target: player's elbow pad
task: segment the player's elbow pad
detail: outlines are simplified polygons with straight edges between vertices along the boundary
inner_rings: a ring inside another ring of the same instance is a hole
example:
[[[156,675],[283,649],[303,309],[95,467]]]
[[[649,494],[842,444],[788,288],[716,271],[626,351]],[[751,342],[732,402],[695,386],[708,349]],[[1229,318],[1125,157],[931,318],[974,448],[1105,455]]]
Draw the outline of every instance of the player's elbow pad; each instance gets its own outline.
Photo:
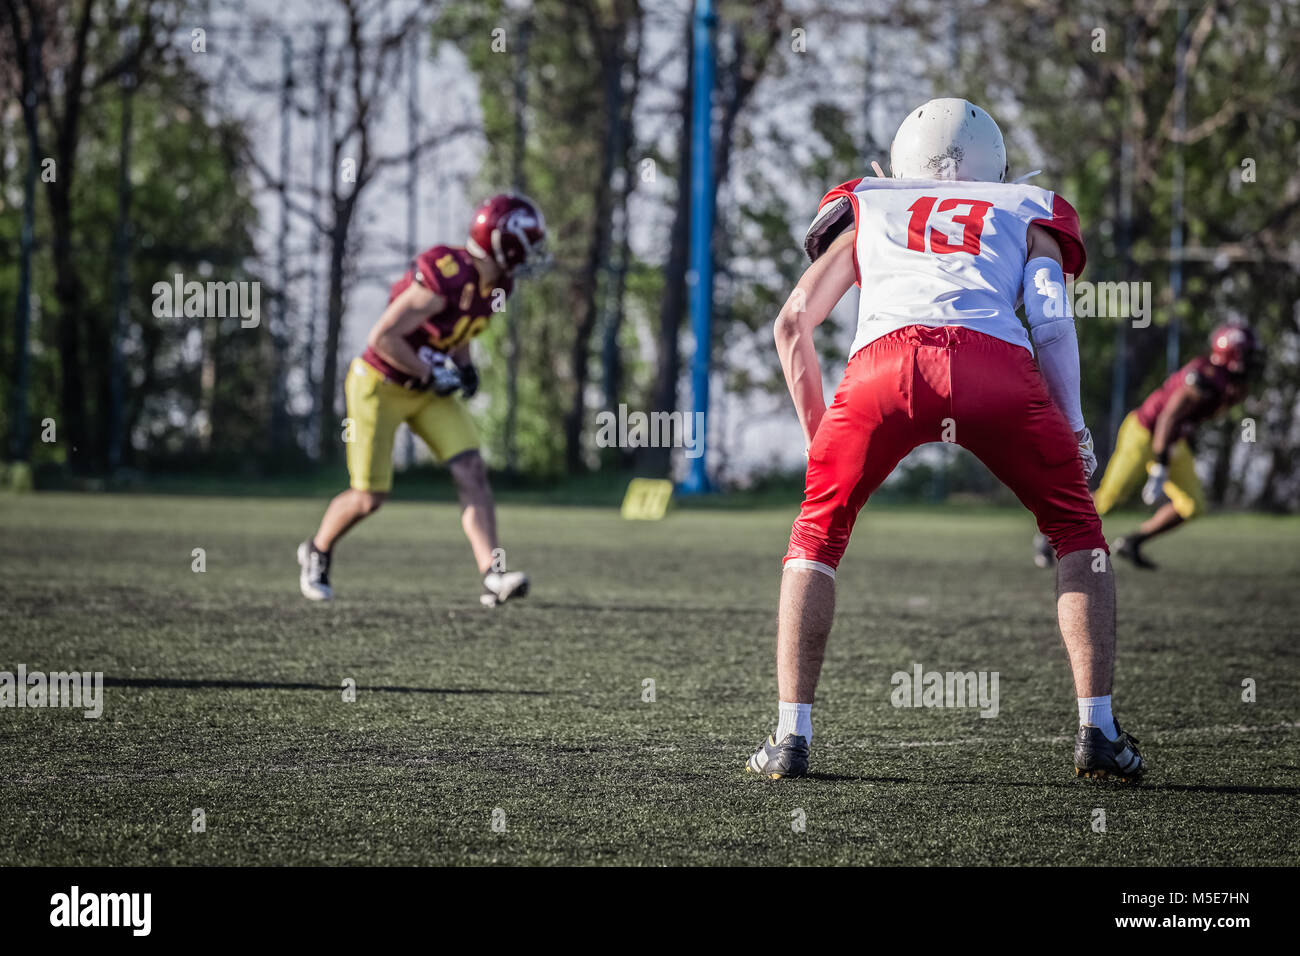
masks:
[[[1025,312],[1038,363],[1053,399],[1075,431],[1083,430],[1084,423],[1080,399],[1080,364],[1076,332],[1061,265],[1051,258],[1037,257],[1026,264],[1024,275],[1024,298]]]

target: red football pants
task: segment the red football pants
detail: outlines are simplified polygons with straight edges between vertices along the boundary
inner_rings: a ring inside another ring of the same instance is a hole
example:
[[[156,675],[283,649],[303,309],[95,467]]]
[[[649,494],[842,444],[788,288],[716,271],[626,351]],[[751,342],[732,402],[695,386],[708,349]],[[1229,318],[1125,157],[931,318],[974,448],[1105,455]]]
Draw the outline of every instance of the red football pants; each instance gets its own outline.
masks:
[[[793,527],[786,559],[806,559],[837,568],[861,507],[908,452],[920,444],[944,440],[955,442],[975,454],[1031,511],[1059,557],[1081,549],[1107,549],[1079,457],[1077,439],[1052,399],[1029,350],[968,328],[917,326],[899,329],[868,344],[851,358],[840,386],[817,431],[809,452],[805,500]]]

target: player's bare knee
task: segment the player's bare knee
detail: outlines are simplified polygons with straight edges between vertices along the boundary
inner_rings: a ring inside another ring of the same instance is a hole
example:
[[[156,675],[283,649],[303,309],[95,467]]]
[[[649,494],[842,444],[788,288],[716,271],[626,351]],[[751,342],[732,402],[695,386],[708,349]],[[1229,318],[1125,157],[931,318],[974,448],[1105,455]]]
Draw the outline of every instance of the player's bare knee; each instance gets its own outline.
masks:
[[[461,492],[470,493],[485,491],[488,487],[488,477],[485,463],[480,453],[476,451],[471,451],[455,457],[448,464],[454,481]]]
[[[354,490],[354,495],[358,511],[364,516],[372,515],[380,508],[386,499],[386,493],[360,490]]]

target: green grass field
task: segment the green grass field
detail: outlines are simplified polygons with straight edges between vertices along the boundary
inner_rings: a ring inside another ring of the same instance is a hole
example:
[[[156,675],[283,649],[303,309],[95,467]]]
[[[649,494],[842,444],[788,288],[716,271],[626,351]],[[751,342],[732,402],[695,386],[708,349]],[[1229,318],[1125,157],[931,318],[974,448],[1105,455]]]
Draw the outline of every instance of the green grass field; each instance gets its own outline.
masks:
[[[687,511],[657,523],[623,523],[612,510],[506,505],[501,520],[511,563],[533,575],[533,595],[519,604],[483,611],[453,506],[394,502],[338,549],[333,606],[312,606],[298,597],[294,547],[316,523],[324,501],[38,494],[0,497],[0,670],[103,670],[107,687],[101,720],[68,710],[0,709],[0,864],[913,864],[1294,865],[1300,858],[1300,625],[1300,519],[1214,516],[1149,549],[1165,566],[1154,575],[1119,567],[1120,637],[1117,713],[1150,758],[1149,783],[1136,790],[1074,780],[1069,748],[1076,716],[1068,670],[1054,621],[1051,575],[1028,564],[1029,517],[1008,510],[867,510],[839,576],[839,612],[817,706],[812,778],[778,783],[745,778],[741,764],[776,718],[772,651],[779,564],[794,511]],[[997,670],[1002,703],[993,720],[972,709],[894,709],[889,677],[918,663],[928,670]],[[1258,703],[1241,701],[1243,679],[1257,681]],[[207,832],[190,832],[193,809],[203,808]],[[206,572],[191,570],[193,548],[206,549]],[[1106,832],[1092,830],[1095,808],[1105,810]],[[347,678],[358,686],[356,702],[342,700]],[[655,701],[643,701],[644,680],[655,681]]]

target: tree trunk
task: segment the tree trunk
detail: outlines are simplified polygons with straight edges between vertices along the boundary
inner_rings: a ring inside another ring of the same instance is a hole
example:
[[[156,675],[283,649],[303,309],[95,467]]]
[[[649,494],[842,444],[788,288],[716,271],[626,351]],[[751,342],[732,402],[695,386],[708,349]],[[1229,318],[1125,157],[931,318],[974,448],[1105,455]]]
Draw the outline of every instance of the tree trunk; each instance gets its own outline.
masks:
[[[574,287],[576,326],[571,358],[573,380],[570,406],[564,420],[566,472],[574,475],[586,469],[582,459],[581,435],[585,411],[585,395],[590,376],[590,356],[591,340],[598,317],[596,298],[601,274],[609,255],[611,196],[608,174],[610,163],[604,162],[602,179],[598,187],[595,206],[595,226],[585,266]]]
[[[319,398],[320,416],[319,444],[321,460],[327,463],[337,462],[339,455],[340,418],[338,411],[339,369],[339,353],[342,323],[345,309],[345,263],[350,223],[355,205],[355,192],[349,198],[335,201],[335,220],[329,236],[330,246],[330,258],[327,324]]]
[[[623,164],[624,141],[623,48],[628,23],[619,20],[613,28],[604,29],[589,9],[588,22],[594,44],[599,52],[605,122],[602,140],[601,161],[594,206],[594,225],[585,265],[574,290],[576,326],[571,358],[573,381],[569,408],[564,420],[566,472],[574,474],[587,470],[582,458],[582,433],[586,410],[586,392],[590,379],[591,341],[599,318],[598,295],[610,261],[614,197],[613,176],[616,167]]]
[[[70,157],[60,157],[59,180],[49,186],[53,238],[52,255],[55,274],[55,296],[59,309],[58,340],[61,373],[60,394],[61,421],[57,423],[60,442],[66,447],[69,466],[78,473],[93,470],[96,458],[89,446],[85,399],[85,364],[82,359],[83,293],[77,266],[71,253],[70,183],[71,178]]]
[[[681,98],[681,124],[677,186],[668,257],[663,269],[664,286],[659,315],[657,370],[652,398],[652,410],[660,412],[676,411],[678,402],[677,388],[680,371],[680,351],[679,334],[687,302],[686,276],[689,252],[692,113],[694,75],[693,57],[687,55],[688,71]],[[670,467],[670,448],[646,448],[641,450],[638,464],[658,475],[667,475]],[[686,49],[690,49],[690,23],[688,18]]]
[[[622,396],[624,371],[619,340],[624,316],[626,282],[631,254],[630,244],[629,201],[636,184],[636,171],[634,114],[641,83],[640,55],[643,33],[643,26],[638,9],[633,35],[634,41],[627,64],[627,96],[621,96],[621,109],[618,116],[617,157],[622,174],[621,187],[617,196],[613,222],[617,224],[616,251],[604,308],[606,320],[603,332],[602,359],[604,402],[605,409],[616,414]],[[621,469],[631,465],[630,449],[610,449],[608,457]]]

